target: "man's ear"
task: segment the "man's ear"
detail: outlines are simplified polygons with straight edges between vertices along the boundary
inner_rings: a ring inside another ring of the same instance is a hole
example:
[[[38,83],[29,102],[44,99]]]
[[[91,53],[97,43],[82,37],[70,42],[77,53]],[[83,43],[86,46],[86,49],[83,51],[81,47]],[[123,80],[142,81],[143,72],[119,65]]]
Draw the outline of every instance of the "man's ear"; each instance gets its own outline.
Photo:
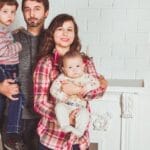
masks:
[[[45,17],[46,19],[49,13],[49,10],[48,9],[45,13]]]

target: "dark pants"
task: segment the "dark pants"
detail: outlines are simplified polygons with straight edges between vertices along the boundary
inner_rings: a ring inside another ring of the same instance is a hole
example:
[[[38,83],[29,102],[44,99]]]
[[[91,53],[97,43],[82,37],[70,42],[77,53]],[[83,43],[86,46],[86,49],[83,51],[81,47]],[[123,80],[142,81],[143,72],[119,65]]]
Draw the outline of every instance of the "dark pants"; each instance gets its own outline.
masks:
[[[23,122],[22,126],[23,128],[22,133],[23,131],[22,138],[23,136],[23,141],[27,150],[38,150],[39,142],[39,140],[36,129],[37,129],[37,125],[39,121],[39,119],[37,118],[35,119],[23,119],[22,124]]]
[[[10,100],[8,100],[8,114],[7,123],[6,132],[9,133],[20,133],[21,125],[21,120],[22,110],[24,103],[24,97],[21,91],[18,95],[13,95],[18,97],[18,100],[14,101]],[[0,82],[4,81],[4,80],[9,78],[17,80],[16,81],[17,84],[18,82],[18,64],[14,65],[0,65]],[[6,105],[6,97],[0,94],[0,120],[2,120],[4,112]]]
[[[52,149],[46,148],[45,146],[40,143],[39,145],[39,149],[37,150],[54,150]],[[72,150],[80,150],[79,145],[77,143],[75,146],[74,144]],[[87,148],[87,150],[88,150],[88,149]]]

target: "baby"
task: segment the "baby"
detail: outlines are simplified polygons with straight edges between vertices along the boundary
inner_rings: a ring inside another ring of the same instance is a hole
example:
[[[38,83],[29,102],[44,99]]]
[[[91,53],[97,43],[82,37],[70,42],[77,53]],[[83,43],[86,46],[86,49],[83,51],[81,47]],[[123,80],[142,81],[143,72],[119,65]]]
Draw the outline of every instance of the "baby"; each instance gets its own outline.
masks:
[[[81,137],[86,129],[88,125],[90,118],[90,116],[89,112],[86,107],[87,106],[87,102],[85,98],[83,97],[90,91],[96,89],[100,86],[100,83],[98,79],[85,72],[83,57],[80,52],[76,51],[69,51],[63,56],[62,61],[62,69],[63,73],[58,76],[53,82],[51,87],[50,90],[51,95],[56,99],[56,104],[55,111],[58,122],[60,126],[64,132],[71,132],[79,137]],[[61,86],[64,81],[70,82],[82,88],[81,92],[75,95],[68,95],[62,91]],[[79,109],[79,110],[76,116],[75,123],[76,121],[75,127],[71,126],[69,122],[69,115],[74,109]]]

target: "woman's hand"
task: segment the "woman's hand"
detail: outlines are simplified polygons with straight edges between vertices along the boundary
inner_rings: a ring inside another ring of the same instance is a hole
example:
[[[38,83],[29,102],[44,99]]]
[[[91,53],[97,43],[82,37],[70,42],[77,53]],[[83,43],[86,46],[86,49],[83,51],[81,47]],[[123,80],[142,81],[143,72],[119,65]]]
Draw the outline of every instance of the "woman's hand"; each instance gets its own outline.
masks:
[[[17,95],[19,92],[19,88],[17,84],[13,84],[16,82],[14,80],[10,79],[5,79],[4,81],[0,83],[0,92],[1,94],[6,96],[7,97],[12,100],[18,100],[18,98],[13,97],[13,95]]]
[[[100,84],[101,88],[106,89],[108,85],[108,83],[106,79],[101,75],[100,74],[99,81],[100,79]]]
[[[69,81],[63,81],[62,84],[61,88],[64,93],[68,95],[77,95],[82,91],[82,87],[75,84]]]

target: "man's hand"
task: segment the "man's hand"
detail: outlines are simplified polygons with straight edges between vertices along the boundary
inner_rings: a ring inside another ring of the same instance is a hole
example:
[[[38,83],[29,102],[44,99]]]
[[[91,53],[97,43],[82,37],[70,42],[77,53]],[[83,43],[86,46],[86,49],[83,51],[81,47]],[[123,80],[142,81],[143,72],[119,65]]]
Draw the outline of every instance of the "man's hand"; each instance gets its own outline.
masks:
[[[10,79],[5,79],[4,81],[0,83],[0,93],[5,96],[12,100],[18,100],[18,98],[14,98],[13,95],[17,95],[19,92],[19,88],[17,84],[13,84],[16,82],[14,80]]]

